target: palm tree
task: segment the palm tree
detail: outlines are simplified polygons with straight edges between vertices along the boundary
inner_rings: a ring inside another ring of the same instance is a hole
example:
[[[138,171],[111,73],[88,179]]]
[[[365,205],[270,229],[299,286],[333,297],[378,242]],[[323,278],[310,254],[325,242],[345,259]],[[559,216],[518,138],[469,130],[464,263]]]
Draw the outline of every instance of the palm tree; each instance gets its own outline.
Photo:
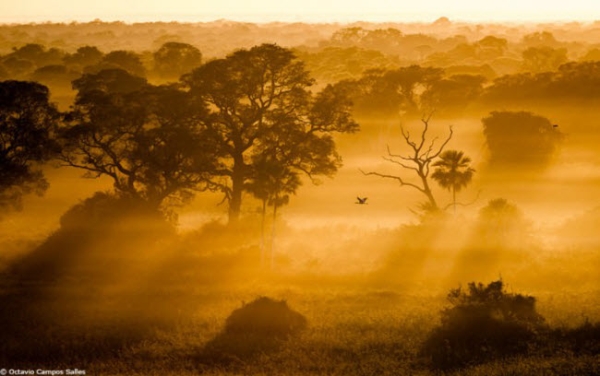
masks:
[[[432,166],[436,167],[431,177],[442,187],[447,189],[452,192],[454,212],[456,211],[456,193],[468,185],[471,181],[475,170],[469,166],[471,159],[465,156],[462,151],[452,150],[448,150],[440,154],[440,160],[436,161]]]

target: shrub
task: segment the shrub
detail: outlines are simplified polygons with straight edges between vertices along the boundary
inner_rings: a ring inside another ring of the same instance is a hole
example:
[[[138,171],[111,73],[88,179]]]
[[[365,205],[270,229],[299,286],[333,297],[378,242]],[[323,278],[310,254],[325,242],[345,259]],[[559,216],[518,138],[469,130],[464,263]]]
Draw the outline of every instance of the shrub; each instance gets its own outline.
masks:
[[[255,300],[233,311],[226,321],[224,330],[205,347],[205,360],[211,362],[229,362],[233,360],[249,358],[254,355],[276,350],[286,340],[297,334],[307,326],[306,318],[301,314],[290,309],[285,301],[277,301],[267,297],[260,297]]]
[[[431,332],[422,347],[422,354],[431,358],[432,366],[439,369],[452,369],[514,355],[526,353],[531,342],[535,337],[538,331],[545,327],[543,317],[536,312],[534,297],[504,292],[504,283],[500,280],[487,285],[470,283],[466,292],[460,288],[449,291],[448,299],[452,306],[443,310],[441,324]]]
[[[553,329],[549,336],[546,340],[555,344],[560,347],[563,351],[567,350],[578,356],[585,355],[596,355],[600,354],[600,322],[592,323],[586,319],[585,323],[573,328],[561,328]]]
[[[91,197],[71,207],[60,219],[60,228],[52,234],[38,247],[14,262],[8,270],[11,275],[19,279],[52,281],[67,275],[90,278],[106,276],[108,272],[116,270],[117,265],[135,264],[145,259],[146,252],[159,241],[175,233],[174,227],[164,217],[162,213],[148,208],[134,200],[102,192],[98,192]]]
[[[294,311],[289,308],[286,301],[277,301],[267,297],[260,297],[238,309],[234,310],[227,320],[225,326],[225,333],[243,335],[249,334],[281,338],[286,338],[296,333],[306,326],[306,319],[300,314]]]

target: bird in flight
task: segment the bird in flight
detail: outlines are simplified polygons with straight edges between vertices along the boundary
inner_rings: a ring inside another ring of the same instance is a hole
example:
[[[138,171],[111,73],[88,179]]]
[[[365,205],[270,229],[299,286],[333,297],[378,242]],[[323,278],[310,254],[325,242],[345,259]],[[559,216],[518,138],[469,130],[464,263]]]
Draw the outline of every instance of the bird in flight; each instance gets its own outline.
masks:
[[[366,204],[366,202],[368,198],[366,197],[362,198],[357,196],[357,200],[356,204],[360,204],[361,205]]]
[[[553,124],[553,128],[558,128],[558,124]]]

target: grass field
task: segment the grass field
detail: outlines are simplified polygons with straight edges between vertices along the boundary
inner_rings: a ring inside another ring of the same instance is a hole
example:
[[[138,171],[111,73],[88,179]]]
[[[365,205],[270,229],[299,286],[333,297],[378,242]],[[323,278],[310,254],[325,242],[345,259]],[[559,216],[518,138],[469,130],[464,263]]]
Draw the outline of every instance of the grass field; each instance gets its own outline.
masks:
[[[419,294],[367,288],[353,281],[298,281],[274,278],[252,281],[248,285],[200,286],[181,288],[167,286],[150,291],[118,292],[118,286],[105,286],[100,289],[91,285],[75,285],[71,287],[21,286],[5,292],[1,309],[4,329],[0,346],[0,366],[9,369],[79,369],[93,375],[425,375],[440,373],[429,368],[429,359],[418,354],[427,334],[440,322],[440,309],[447,305],[443,294]],[[264,295],[286,300],[289,306],[306,317],[309,326],[297,336],[278,342],[264,351],[253,351],[251,341],[245,343],[243,337],[226,352],[208,351],[208,344],[219,335],[229,314],[245,302]],[[474,375],[597,375],[600,371],[600,354],[577,353],[548,344],[531,350],[528,354],[452,371],[447,374]],[[592,291],[585,294],[539,295],[539,311],[553,327],[582,324],[585,318],[595,320],[599,318],[600,292]]]

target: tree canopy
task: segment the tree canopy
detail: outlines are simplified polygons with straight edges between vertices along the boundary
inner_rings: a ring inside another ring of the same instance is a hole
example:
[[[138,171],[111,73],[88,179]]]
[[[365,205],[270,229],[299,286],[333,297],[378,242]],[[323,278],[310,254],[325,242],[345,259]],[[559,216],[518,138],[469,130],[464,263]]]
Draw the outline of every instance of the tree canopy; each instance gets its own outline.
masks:
[[[218,152],[213,146],[211,139],[205,135],[204,120],[205,108],[196,104],[187,94],[171,86],[153,86],[123,71],[102,71],[95,75],[85,75],[73,84],[79,90],[69,126],[63,130],[62,135],[65,147],[61,157],[64,164],[85,170],[87,177],[109,176],[113,181],[115,190],[120,194],[142,200],[157,208],[165,203],[174,204],[184,202],[193,197],[194,191],[208,188],[207,183],[210,174],[216,169]]]
[[[314,83],[303,63],[296,58],[292,51],[272,44],[264,44],[247,50],[239,50],[224,58],[211,61],[194,70],[183,78],[192,95],[208,105],[209,113],[207,122],[208,134],[226,155],[222,160],[222,167],[216,174],[227,179],[213,179],[214,185],[219,187],[228,201],[230,220],[238,219],[241,208],[243,191],[257,170],[256,163],[269,159],[295,171],[300,171],[311,176],[334,174],[340,161],[330,132],[354,132],[359,128],[350,115],[350,102],[341,91],[330,85],[317,95],[313,95],[308,89]]]
[[[162,77],[169,79],[173,79],[177,80],[182,75],[201,65],[202,54],[197,48],[187,43],[173,42],[166,42],[153,54],[154,66],[155,71]]]
[[[440,186],[447,189],[452,192],[453,198],[453,205],[455,211],[456,209],[456,193],[460,191],[468,185],[472,179],[473,173],[476,171],[470,167],[471,159],[463,154],[465,152],[454,150],[446,150],[440,154],[439,159],[432,166],[436,168],[431,176]]]
[[[487,117],[482,119],[486,143],[490,152],[490,164],[494,168],[528,169],[545,167],[554,155],[562,139],[562,135],[558,127],[552,124],[549,119],[529,112],[494,111]]]
[[[48,88],[37,83],[18,81],[5,81],[0,83],[0,208],[10,207],[20,209],[24,195],[34,193],[41,195],[45,192],[49,185],[42,172],[36,165],[49,159],[58,151],[58,146],[54,140],[53,135],[59,120],[59,113],[54,105],[49,102],[49,92]]]

